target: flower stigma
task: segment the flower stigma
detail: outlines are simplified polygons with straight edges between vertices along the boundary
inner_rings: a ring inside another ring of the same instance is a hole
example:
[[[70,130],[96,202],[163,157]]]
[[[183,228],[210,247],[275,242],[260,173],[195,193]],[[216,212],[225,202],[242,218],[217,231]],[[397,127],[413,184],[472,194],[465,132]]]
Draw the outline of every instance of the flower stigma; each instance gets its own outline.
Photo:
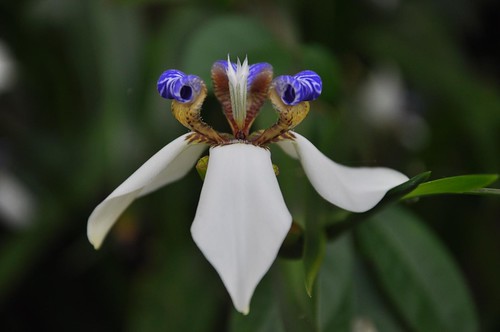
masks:
[[[240,129],[244,126],[244,122],[246,117],[247,101],[247,81],[249,74],[248,60],[246,56],[242,65],[239,58],[237,60],[236,71],[234,68],[230,60],[230,56],[228,54],[227,67],[227,75],[229,83],[230,99],[235,121]]]

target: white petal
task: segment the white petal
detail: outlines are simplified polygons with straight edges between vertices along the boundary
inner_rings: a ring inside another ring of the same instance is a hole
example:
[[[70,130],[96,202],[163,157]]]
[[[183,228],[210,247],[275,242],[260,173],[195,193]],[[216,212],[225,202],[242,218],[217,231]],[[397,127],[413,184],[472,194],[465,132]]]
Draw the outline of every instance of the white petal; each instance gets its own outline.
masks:
[[[202,144],[189,144],[186,140],[189,133],[176,139],[170,143],[153,156],[117,188],[102,202],[96,207],[89,218],[87,226],[87,233],[89,240],[97,250],[99,248],[109,230],[124,210],[138,197],[154,191],[160,187],[177,180],[185,175],[193,166],[207,145]]]
[[[294,132],[296,139],[282,141],[277,144],[287,153],[294,158],[299,159],[309,180],[318,193],[329,202],[349,211],[356,212],[364,212],[374,207],[383,198],[387,191],[396,186],[408,181],[408,177],[397,171],[387,168],[378,167],[374,168],[366,167],[353,168],[341,165],[334,162],[321,153],[313,144],[304,137]]]
[[[243,313],[248,313],[251,298],[257,285],[272,264],[291,225],[292,218],[284,202],[272,165],[269,151],[263,148],[241,143],[211,148],[208,168],[195,218],[191,230],[194,240],[207,259],[216,269],[229,293],[237,310]]]

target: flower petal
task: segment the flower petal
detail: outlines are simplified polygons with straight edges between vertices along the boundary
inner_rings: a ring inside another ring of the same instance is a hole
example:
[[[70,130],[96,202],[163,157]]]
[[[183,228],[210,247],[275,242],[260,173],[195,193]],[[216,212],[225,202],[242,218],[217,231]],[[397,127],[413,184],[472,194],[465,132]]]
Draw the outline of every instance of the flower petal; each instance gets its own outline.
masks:
[[[296,105],[301,102],[315,100],[321,94],[322,88],[322,82],[320,76],[311,70],[305,70],[293,76],[285,75],[276,77],[273,81],[276,90],[285,105]]]
[[[258,63],[250,65],[249,69],[248,86],[248,94],[247,111],[244,128],[247,134],[260,111],[268,95],[269,88],[272,81],[273,73],[273,69],[271,65],[267,63]]]
[[[284,140],[277,143],[287,153],[294,158],[299,159],[309,180],[318,193],[329,202],[349,211],[356,212],[364,212],[374,207],[383,198],[387,191],[394,187],[407,181],[408,177],[397,171],[387,168],[378,167],[374,168],[366,167],[353,168],[341,165],[334,162],[321,153],[313,144],[304,137],[294,132],[295,140]]]
[[[177,180],[184,176],[193,166],[207,145],[202,144],[190,144],[187,139],[191,132],[176,139],[170,143],[153,156],[117,188],[102,202],[96,207],[89,218],[87,228],[87,233],[89,240],[96,249],[98,249],[109,230],[124,210],[137,198],[153,191],[160,187]]]
[[[211,74],[213,85],[214,93],[216,97],[222,105],[223,111],[231,127],[232,132],[235,133],[238,131],[238,126],[235,121],[232,109],[230,94],[229,89],[229,80],[227,74],[227,61],[219,60],[213,64]]]
[[[243,136],[241,140],[248,136],[250,129],[263,104],[267,97],[268,91],[272,80],[273,72],[272,66],[267,63],[257,63],[248,66],[247,80],[246,85],[247,94],[246,101],[246,116],[243,124],[237,124],[235,119],[236,115],[231,102],[230,91],[230,80],[228,76],[228,72],[234,72],[238,71],[238,65],[234,63],[230,63],[225,60],[219,60],[212,65],[212,79],[214,88],[214,92],[217,98],[222,105],[224,113],[228,121],[235,136],[241,131]]]
[[[170,69],[162,73],[157,83],[157,87],[158,91],[163,98],[176,100],[182,103],[188,103],[193,101],[198,96],[204,85],[203,81],[198,76],[192,75],[187,75],[181,71],[172,69]]]
[[[273,263],[280,247],[291,225],[292,218],[285,204],[274,173],[270,157],[270,153],[267,149],[242,143],[228,145],[211,148],[208,168],[195,218],[191,230],[194,240],[207,259],[216,269],[229,293],[237,310],[243,313],[248,313],[251,298],[258,283]]]

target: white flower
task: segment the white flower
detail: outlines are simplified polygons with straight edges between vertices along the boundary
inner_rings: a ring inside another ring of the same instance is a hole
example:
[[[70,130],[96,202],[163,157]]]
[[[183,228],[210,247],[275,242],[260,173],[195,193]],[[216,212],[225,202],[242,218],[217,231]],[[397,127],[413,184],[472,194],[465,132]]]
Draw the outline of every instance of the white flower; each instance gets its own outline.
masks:
[[[387,168],[351,168],[337,164],[326,157],[305,138],[291,130],[308,114],[310,101],[318,97],[321,91],[321,80],[314,72],[306,71],[292,76],[281,76],[272,81],[272,67],[264,62],[248,66],[246,58],[242,66],[220,61],[215,63],[212,69],[215,93],[231,126],[233,135],[218,133],[200,119],[200,107],[206,95],[205,85],[198,77],[173,70],[165,71],[159,80],[158,88],[161,95],[172,100],[173,115],[192,131],[173,141],[152,157],[104,200],[91,214],[88,224],[88,238],[96,249],[100,247],[105,236],[120,215],[135,199],[183,177],[194,165],[205,149],[210,147],[210,158],[198,206],[191,230],[194,241],[219,274],[230,295],[237,310],[245,314],[249,312],[251,298],[257,285],[274,261],[292,223],[292,218],[284,202],[273,168],[268,145],[275,142],[290,156],[299,160],[312,185],[324,199],[342,208],[355,212],[367,211],[376,205],[390,189],[408,180],[405,175]],[[268,129],[249,135],[249,129],[265,98],[269,97],[280,117],[277,123]],[[233,107],[246,107],[238,112],[244,115],[233,115]],[[241,95],[235,102],[234,91]]]

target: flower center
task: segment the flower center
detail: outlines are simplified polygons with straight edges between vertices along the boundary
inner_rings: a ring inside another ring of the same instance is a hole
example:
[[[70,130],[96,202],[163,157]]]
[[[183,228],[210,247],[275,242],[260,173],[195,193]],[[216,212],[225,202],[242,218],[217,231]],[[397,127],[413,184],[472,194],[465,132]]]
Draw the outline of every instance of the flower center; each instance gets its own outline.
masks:
[[[283,100],[288,103],[290,104],[291,103],[295,100],[296,96],[296,95],[295,91],[291,85],[287,85],[287,87],[283,95]]]
[[[248,61],[246,57],[242,65],[239,59],[237,60],[236,71],[233,66],[228,55],[227,77],[228,77],[230,96],[234,119],[239,128],[242,129],[245,123],[247,106],[247,81],[249,73]]]
[[[181,88],[180,93],[181,98],[187,100],[191,99],[192,93],[192,88],[190,86],[186,85]]]
[[[200,114],[202,105],[207,95],[207,87],[200,77],[193,75],[187,75],[179,70],[171,69],[163,72],[157,83],[158,90],[162,97],[173,100],[171,105],[172,113],[177,120],[192,132],[188,139],[190,142],[205,143],[215,146],[239,143],[251,144],[257,146],[265,146],[283,139],[294,139],[292,129],[300,123],[307,115],[309,111],[309,101],[316,99],[321,94],[322,86],[321,78],[314,72],[307,69],[293,76],[285,75],[277,77],[273,80],[273,73],[272,66],[267,63],[257,63],[249,66],[247,57],[242,63],[238,58],[236,63],[231,63],[229,54],[227,60],[216,61],[212,67],[212,78],[214,89],[214,93],[222,105],[224,113],[231,128],[232,134],[218,132],[203,121]],[[269,100],[278,114],[278,121],[270,127],[250,133],[251,128],[265,100]]]

